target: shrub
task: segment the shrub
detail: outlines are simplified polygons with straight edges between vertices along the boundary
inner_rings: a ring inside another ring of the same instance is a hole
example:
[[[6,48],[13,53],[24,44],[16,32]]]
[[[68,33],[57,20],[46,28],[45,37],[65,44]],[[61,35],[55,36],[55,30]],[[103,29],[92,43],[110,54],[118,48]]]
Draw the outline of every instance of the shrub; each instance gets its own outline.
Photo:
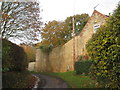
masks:
[[[21,46],[24,50],[27,56],[28,62],[35,62],[35,58],[36,54],[35,56],[36,52],[36,51],[34,47],[32,46],[25,45],[21,45]]]
[[[11,46],[12,44],[8,41],[4,39],[3,41],[2,39],[2,71],[4,72],[9,71],[10,68],[12,68],[12,58],[10,54]]]
[[[27,60],[26,55],[23,49],[24,48],[19,47],[18,45],[14,44],[7,40],[3,39],[2,42],[2,53],[3,51],[2,56],[2,68],[3,72],[10,71],[22,71],[26,70],[27,64]]]
[[[13,62],[12,62],[14,66],[12,69],[15,71],[24,71],[27,67],[27,58],[25,53],[23,49],[23,48],[20,47],[14,44],[12,46],[11,54],[13,55],[11,55],[13,59]]]
[[[90,72],[90,68],[92,64],[92,61],[90,60],[86,60],[84,61],[80,61],[76,62],[74,66],[76,73],[77,74],[84,74],[82,73],[88,74]]]
[[[40,49],[44,52],[49,53],[53,48],[53,46],[49,45],[44,45],[40,46]]]
[[[88,42],[86,46],[87,48],[88,53],[92,60],[95,60],[93,61],[92,72],[92,76],[94,76],[98,81],[104,85],[106,86],[104,87],[116,88],[120,88],[120,75],[119,77],[120,69],[120,6],[119,4],[117,8],[114,12],[112,16],[110,16],[105,25],[100,28],[93,36]]]
[[[33,85],[35,81],[33,76],[27,72],[5,72],[7,73],[3,73],[2,76],[2,88],[3,90],[7,88],[11,88],[9,89],[12,90],[14,88],[20,88],[20,90],[24,88],[29,88],[33,87]]]

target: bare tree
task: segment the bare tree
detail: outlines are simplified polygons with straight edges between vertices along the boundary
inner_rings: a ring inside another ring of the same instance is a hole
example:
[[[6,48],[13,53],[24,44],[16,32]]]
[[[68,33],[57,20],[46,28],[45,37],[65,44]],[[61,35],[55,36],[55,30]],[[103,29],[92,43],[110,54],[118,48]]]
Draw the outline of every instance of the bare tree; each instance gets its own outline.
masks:
[[[33,40],[37,40],[37,34],[39,34],[40,30],[40,25],[42,24],[40,14],[41,10],[40,9],[39,3],[35,2],[2,2],[1,6],[1,10],[2,18],[0,21],[1,25],[1,31],[0,29],[2,36],[2,38],[8,39],[12,37],[15,38],[22,40],[27,40],[33,42]]]

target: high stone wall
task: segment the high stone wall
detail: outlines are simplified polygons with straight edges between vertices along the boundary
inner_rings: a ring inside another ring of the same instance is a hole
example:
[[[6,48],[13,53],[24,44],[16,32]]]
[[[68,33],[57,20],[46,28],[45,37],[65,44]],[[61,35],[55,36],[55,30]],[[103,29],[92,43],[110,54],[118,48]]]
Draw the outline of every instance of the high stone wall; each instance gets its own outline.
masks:
[[[44,52],[43,52],[39,49],[36,50],[36,64],[35,68],[36,66],[36,71],[37,71],[43,72],[42,71],[46,72],[44,71],[49,72],[61,72],[72,71],[74,70],[73,57],[73,40],[70,41],[63,46],[58,47],[53,49],[49,54]]]
[[[73,71],[74,69],[74,62],[76,62],[78,57],[81,55],[85,55],[87,53],[85,47],[86,43],[92,36],[94,32],[94,25],[97,24],[103,25],[105,23],[105,19],[108,18],[104,15],[95,10],[85,26],[80,34],[81,35],[76,36],[69,41],[65,44],[62,46],[55,48],[48,54],[49,53],[44,53],[39,49],[36,50],[36,63],[35,67],[36,71],[53,72],[60,72]],[[74,59],[75,56],[75,61]]]
[[[36,58],[35,67],[35,71],[45,72],[47,69],[46,70],[47,64],[47,62],[49,58],[48,59],[48,54],[43,52],[39,49],[36,49]]]

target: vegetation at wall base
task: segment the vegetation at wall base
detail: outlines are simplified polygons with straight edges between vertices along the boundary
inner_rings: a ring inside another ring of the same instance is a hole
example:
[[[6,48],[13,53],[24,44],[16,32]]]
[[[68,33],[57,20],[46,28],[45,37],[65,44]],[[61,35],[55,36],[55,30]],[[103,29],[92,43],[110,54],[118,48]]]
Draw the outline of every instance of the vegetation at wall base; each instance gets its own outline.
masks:
[[[119,4],[114,12],[112,16],[109,17],[105,25],[100,28],[93,36],[88,42],[86,46],[87,48],[88,53],[92,60],[95,60],[93,61],[92,70],[92,76],[94,76],[99,82],[100,83],[104,85],[104,87],[113,88],[118,88],[120,89],[120,58],[120,4]]]
[[[90,68],[92,64],[92,60],[87,60],[83,61],[77,61],[74,66],[76,73],[77,74],[89,74],[90,72]]]

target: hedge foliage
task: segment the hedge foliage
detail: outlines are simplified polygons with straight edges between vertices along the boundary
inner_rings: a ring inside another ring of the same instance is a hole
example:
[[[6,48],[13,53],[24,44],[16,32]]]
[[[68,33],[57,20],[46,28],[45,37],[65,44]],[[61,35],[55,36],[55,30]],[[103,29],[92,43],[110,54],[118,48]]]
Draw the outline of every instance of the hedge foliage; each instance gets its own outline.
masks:
[[[35,62],[36,53],[36,49],[32,46],[26,45],[22,44],[24,45],[20,45],[24,50],[27,56],[28,62]]]
[[[98,79],[99,82],[104,84],[106,86],[104,87],[116,88],[120,88],[120,75],[119,77],[120,71],[120,6],[119,4],[117,8],[114,12],[112,16],[110,16],[106,22],[106,24],[99,29],[88,42],[86,46],[88,53],[91,58],[92,59],[94,60],[92,68],[92,76],[93,76]]]
[[[76,74],[84,74],[82,73],[87,74],[90,72],[90,68],[92,64],[92,61],[90,60],[86,60],[84,61],[80,61],[76,62],[74,66],[75,68]]]
[[[27,60],[26,55],[23,49],[24,48],[19,47],[18,45],[14,44],[9,41],[5,39],[3,39],[2,42],[2,70],[3,72],[12,71],[22,71],[26,70],[27,64]]]
[[[18,89],[23,90],[23,88],[29,88],[33,87],[32,84],[34,84],[34,77],[28,72],[5,72],[7,73],[3,73],[2,76],[2,90],[6,89],[5,90],[7,89],[5,88],[11,88],[7,90],[12,90],[13,88],[17,89],[20,88]]]

